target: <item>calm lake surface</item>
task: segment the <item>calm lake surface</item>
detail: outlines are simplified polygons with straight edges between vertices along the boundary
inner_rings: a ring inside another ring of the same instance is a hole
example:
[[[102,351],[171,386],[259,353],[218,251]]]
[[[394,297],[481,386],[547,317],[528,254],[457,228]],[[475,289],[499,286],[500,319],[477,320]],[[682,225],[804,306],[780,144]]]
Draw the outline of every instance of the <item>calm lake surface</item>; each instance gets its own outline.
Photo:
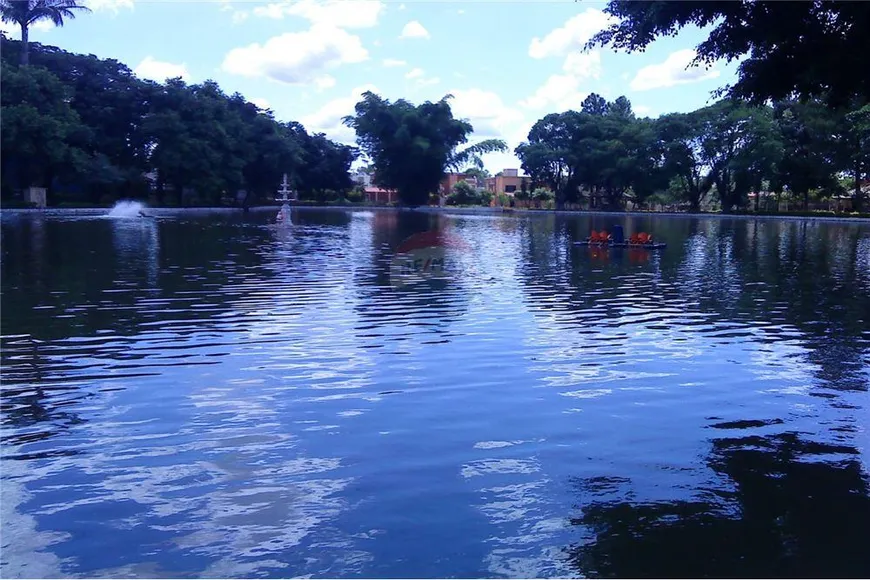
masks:
[[[870,224],[761,220],[548,215],[454,215],[393,211],[294,210],[292,227],[273,226],[274,213],[162,213],[155,219],[110,219],[103,216],[12,214],[2,215],[2,577],[102,576],[121,577],[432,577],[869,576],[870,563]],[[397,282],[394,256],[404,239],[433,229],[449,235],[440,277]],[[664,251],[591,250],[571,243],[617,222],[668,243]]]

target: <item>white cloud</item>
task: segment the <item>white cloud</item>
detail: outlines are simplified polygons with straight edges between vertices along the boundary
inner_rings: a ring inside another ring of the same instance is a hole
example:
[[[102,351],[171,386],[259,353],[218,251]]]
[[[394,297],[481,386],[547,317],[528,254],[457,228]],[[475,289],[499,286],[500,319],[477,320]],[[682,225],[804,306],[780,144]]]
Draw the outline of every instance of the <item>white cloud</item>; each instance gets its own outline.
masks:
[[[314,25],[327,25],[342,28],[370,28],[377,25],[378,19],[384,8],[384,4],[379,0],[293,0],[286,0],[281,2],[256,7],[253,11],[256,16],[278,19],[282,19],[286,16],[294,16],[306,19]]]
[[[400,38],[430,38],[429,32],[418,21],[414,20],[409,22],[403,27]]]
[[[421,68],[414,68],[405,74],[405,78],[409,80],[413,80],[415,88],[421,88],[436,85],[440,83],[440,78],[436,77],[427,77],[423,69]]]
[[[458,11],[457,9],[457,14],[461,14],[459,15],[465,14],[465,10],[463,9],[459,9]]]
[[[396,59],[388,58],[383,60],[383,67],[401,67],[407,65],[407,61]]]
[[[150,56],[146,56],[142,61],[133,71],[138,77],[155,81],[162,82],[169,78],[181,77],[185,81],[189,80],[190,76],[185,64],[175,64],[167,62],[159,61]]]
[[[314,79],[314,85],[318,91],[322,91],[333,87],[336,83],[336,79],[329,75],[323,75]]]
[[[569,19],[563,26],[552,31],[542,39],[536,37],[532,39],[528,53],[530,57],[537,59],[554,56],[563,56],[572,50],[579,50],[597,33],[616,21],[616,19],[600,10],[593,8],[588,8],[587,10]]]
[[[239,24],[245,21],[249,17],[249,13],[246,11],[237,10],[232,13],[232,24]]]
[[[651,107],[643,105],[632,105],[632,108],[636,115],[641,116],[650,116],[652,112]]]
[[[538,109],[553,108],[560,112],[571,109],[578,109],[590,91],[580,89],[584,80],[591,79],[599,79],[601,72],[601,59],[599,51],[592,51],[588,53],[572,53],[568,54],[562,66],[563,74],[551,75],[535,93],[519,104],[530,109]]]
[[[94,11],[109,11],[116,13],[122,8],[133,10],[134,6],[134,0],[85,0],[84,3],[87,7]]]
[[[236,48],[228,52],[221,67],[227,72],[249,77],[264,76],[289,84],[303,84],[316,80],[327,69],[335,68],[343,64],[358,63],[368,59],[368,52],[362,45],[360,38],[342,29],[323,25],[314,25],[310,30],[285,34],[271,38],[262,45],[255,43],[245,47]]]
[[[356,138],[354,130],[344,125],[341,120],[346,116],[354,114],[354,107],[361,99],[362,94],[367,91],[378,92],[377,88],[373,85],[366,85],[352,89],[349,96],[338,98],[328,102],[312,114],[301,118],[300,121],[309,132],[323,132],[330,138],[344,144],[355,144]]]
[[[629,85],[633,91],[642,91],[698,82],[705,80],[716,78],[720,75],[720,71],[713,69],[706,69],[702,66],[688,67],[697,54],[694,49],[683,49],[670,54],[664,62],[647,66],[639,70]]]
[[[248,101],[254,104],[260,108],[265,110],[271,108],[269,103],[266,99],[262,98],[253,98]]]
[[[20,40],[20,28],[17,24],[0,21],[0,29],[9,39]],[[48,20],[40,20],[31,25],[29,29],[32,35],[33,31],[45,32],[55,28],[54,24]]]
[[[406,5],[403,3],[404,4],[400,4],[398,8],[400,9],[398,10],[404,10],[406,9]]]
[[[599,51],[592,51],[588,53],[577,52],[568,54],[563,64],[563,71],[568,74],[582,80],[588,78],[599,79],[601,71],[601,56]]]
[[[499,95],[493,92],[476,88],[470,89],[454,89],[447,92],[455,96],[450,102],[453,113],[456,117],[468,120],[474,128],[474,132],[469,138],[469,145],[490,138],[502,138],[507,144],[509,149],[508,153],[491,153],[484,156],[483,160],[487,169],[494,173],[506,168],[520,168],[520,163],[513,151],[518,144],[525,140],[532,124],[526,120],[522,112],[505,104]]]
[[[534,94],[524,100],[519,104],[530,109],[553,109],[549,112],[561,112],[572,109],[577,109],[588,94],[580,91],[580,83],[577,77],[567,74],[557,74],[549,77],[542,86],[537,89]]]
[[[448,91],[454,97],[450,102],[453,113],[457,118],[466,119],[474,126],[474,136],[484,138],[503,138],[509,141],[513,139],[518,126],[525,120],[522,113],[506,105],[497,93],[477,88],[471,89],[456,89]]]
[[[8,38],[12,38],[17,39],[20,37],[20,28],[16,25],[12,23],[7,22],[0,20],[0,32],[3,32]]]

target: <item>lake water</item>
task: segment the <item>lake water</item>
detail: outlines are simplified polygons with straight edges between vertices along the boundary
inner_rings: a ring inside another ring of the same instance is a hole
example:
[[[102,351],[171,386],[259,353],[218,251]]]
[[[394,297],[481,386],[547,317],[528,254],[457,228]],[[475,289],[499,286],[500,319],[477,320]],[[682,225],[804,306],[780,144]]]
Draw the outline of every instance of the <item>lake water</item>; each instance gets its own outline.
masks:
[[[275,213],[170,213],[151,219],[109,219],[101,216],[12,214],[2,215],[2,577],[102,576],[121,577],[565,577],[736,576],[841,577],[870,576],[870,224],[764,220],[548,215],[452,215],[392,211],[294,210],[292,227],[271,226]],[[663,251],[596,250],[571,244],[618,220],[631,231],[648,230],[669,246]],[[442,231],[434,264],[420,276],[394,259],[396,249]]]

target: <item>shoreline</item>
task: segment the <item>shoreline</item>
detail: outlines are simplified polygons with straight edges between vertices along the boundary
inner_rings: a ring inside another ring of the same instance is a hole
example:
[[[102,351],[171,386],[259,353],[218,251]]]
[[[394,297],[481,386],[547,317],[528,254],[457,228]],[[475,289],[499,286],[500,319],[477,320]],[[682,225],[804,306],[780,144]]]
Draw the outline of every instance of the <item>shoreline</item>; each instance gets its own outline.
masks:
[[[464,215],[550,215],[602,216],[617,217],[646,217],[735,219],[782,220],[798,220],[835,222],[870,223],[870,218],[854,216],[767,214],[744,213],[740,214],[709,213],[584,210],[529,209],[521,208],[506,209],[486,207],[449,207],[422,206],[415,208],[402,207],[325,204],[321,205],[290,205],[293,211],[315,210],[346,211],[383,211],[437,213]],[[103,215],[108,213],[111,208],[103,207],[77,208],[0,208],[0,214],[81,215]],[[145,211],[157,217],[183,213],[195,214],[199,213],[244,214],[241,208],[231,207],[146,207]],[[251,206],[248,213],[260,213],[280,209],[279,205]]]

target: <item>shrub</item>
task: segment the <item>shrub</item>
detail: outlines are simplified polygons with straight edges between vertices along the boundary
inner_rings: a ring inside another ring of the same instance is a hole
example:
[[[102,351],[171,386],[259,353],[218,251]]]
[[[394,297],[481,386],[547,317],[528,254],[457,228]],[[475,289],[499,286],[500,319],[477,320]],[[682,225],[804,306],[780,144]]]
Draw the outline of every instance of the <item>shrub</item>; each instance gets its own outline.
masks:
[[[355,203],[362,203],[365,199],[365,193],[363,189],[359,187],[355,187],[346,194],[346,198],[348,202]]]
[[[536,201],[545,202],[555,200],[555,196],[553,192],[548,189],[544,188],[536,188],[532,193],[531,198]]]
[[[464,181],[460,181],[454,186],[452,191],[447,197],[447,205],[489,205],[492,198],[490,193],[484,190],[478,190],[468,183]]]

